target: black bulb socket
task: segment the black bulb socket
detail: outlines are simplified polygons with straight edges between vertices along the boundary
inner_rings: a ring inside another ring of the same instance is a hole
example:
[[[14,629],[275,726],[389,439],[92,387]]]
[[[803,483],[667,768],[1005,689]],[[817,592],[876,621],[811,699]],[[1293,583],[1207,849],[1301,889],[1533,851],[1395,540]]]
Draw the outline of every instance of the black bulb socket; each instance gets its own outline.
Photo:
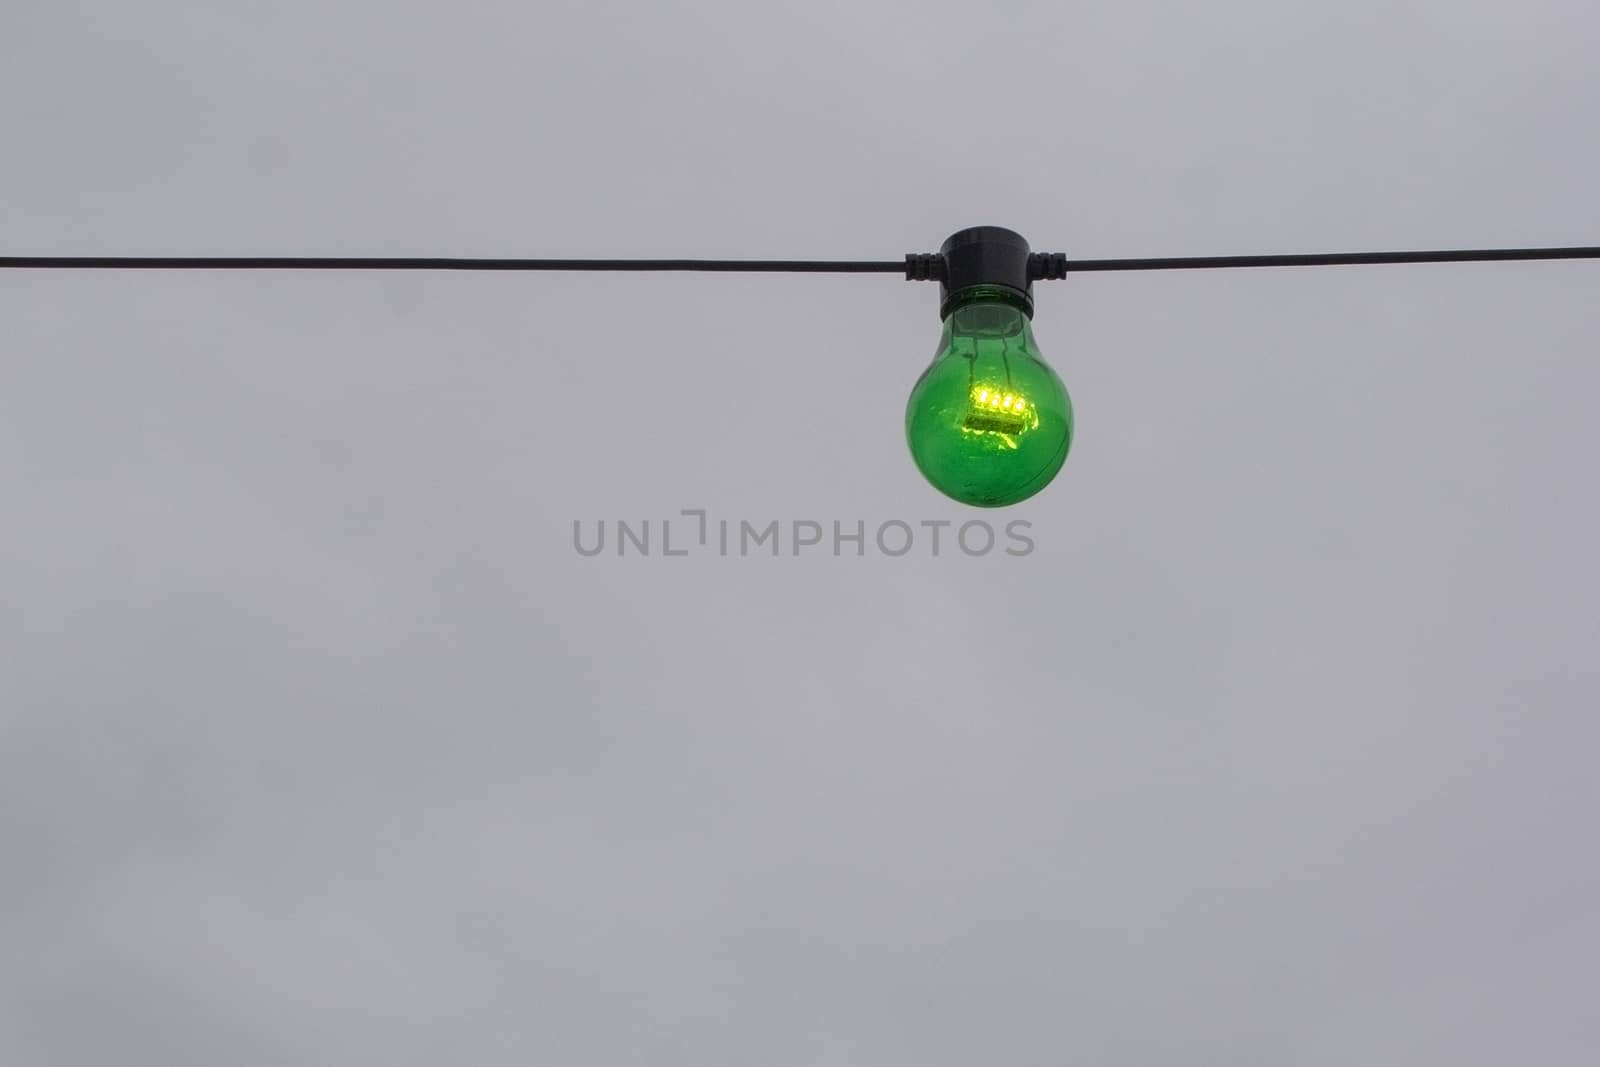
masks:
[[[1002,227],[980,226],[959,231],[944,240],[939,257],[943,262],[941,281],[941,319],[946,318],[969,291],[976,288],[1000,289],[1005,295],[1012,296],[1030,319],[1033,315],[1032,281],[1034,276],[1033,258],[1027,240],[1018,233]]]

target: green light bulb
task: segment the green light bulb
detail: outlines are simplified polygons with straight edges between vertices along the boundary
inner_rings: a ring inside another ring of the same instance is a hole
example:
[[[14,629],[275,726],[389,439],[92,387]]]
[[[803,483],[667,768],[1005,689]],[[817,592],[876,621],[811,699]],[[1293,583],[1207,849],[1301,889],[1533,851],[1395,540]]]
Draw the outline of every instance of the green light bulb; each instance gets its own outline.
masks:
[[[945,319],[941,344],[933,361],[913,387],[906,410],[906,435],[916,466],[936,489],[959,502],[982,507],[1002,507],[1023,501],[1045,487],[1061,468],[1071,443],[1073,428],[1072,404],[1063,383],[1042,358],[1033,337],[1025,300],[1013,288],[982,285],[963,290]]]

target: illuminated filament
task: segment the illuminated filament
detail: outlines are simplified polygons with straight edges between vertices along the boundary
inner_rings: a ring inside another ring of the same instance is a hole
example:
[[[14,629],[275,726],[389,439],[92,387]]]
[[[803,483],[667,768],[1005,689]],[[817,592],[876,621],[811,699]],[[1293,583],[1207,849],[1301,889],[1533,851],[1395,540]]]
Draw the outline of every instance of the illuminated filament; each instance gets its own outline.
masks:
[[[964,429],[980,432],[988,431],[1003,434],[1019,433],[1036,425],[1036,416],[1023,396],[995,388],[975,386],[971,394],[969,407],[962,424]]]

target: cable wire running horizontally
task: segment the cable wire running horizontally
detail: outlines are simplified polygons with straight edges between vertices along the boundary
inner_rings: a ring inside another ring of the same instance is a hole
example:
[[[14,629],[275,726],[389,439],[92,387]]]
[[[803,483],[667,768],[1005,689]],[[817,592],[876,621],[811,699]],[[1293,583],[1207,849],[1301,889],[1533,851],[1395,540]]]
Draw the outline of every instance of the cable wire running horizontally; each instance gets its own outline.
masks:
[[[1066,260],[1065,272],[1124,271],[1300,266],[1322,266],[1590,259],[1600,258],[1600,246],[1580,247],[1335,253],[1190,257]]]
[[[938,254],[914,253],[898,260],[575,259],[416,257],[25,256],[0,256],[0,269],[181,270],[498,271],[796,273],[893,273],[915,280],[941,280],[943,260]],[[1062,253],[1034,253],[1032,274],[1040,280],[1061,278],[1070,273],[1190,269],[1600,259],[1600,246],[1534,248],[1092,259],[1073,259]]]
[[[95,257],[35,256],[31,257],[0,257],[0,268],[60,269],[227,270],[343,270],[700,272],[873,273],[902,273],[905,261],[724,260],[710,259],[561,259],[413,257]]]

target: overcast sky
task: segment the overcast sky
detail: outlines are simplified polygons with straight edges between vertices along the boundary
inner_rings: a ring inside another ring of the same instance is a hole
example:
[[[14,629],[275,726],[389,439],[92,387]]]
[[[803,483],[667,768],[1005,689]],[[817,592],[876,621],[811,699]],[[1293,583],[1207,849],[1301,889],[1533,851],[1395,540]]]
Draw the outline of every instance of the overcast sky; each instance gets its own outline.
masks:
[[[938,341],[937,287],[890,277],[0,273],[0,1063],[37,1067],[119,1064],[1010,1067],[1566,1067],[1593,1062],[1600,1031],[1598,502],[1600,263],[1540,263],[1079,276],[1038,286],[1037,339],[1075,398],[1079,437],[1057,482],[1011,512],[964,510],[924,484],[903,446],[903,401]],[[1600,9],[1589,0],[970,2],[647,3],[11,0],[0,13],[0,248],[15,254],[362,254],[899,258],[970,224],[1010,225],[1042,249],[1089,257],[1600,243]],[[1030,522],[1033,553],[769,554],[579,555],[572,524],[678,518],[683,508],[755,524]]]

